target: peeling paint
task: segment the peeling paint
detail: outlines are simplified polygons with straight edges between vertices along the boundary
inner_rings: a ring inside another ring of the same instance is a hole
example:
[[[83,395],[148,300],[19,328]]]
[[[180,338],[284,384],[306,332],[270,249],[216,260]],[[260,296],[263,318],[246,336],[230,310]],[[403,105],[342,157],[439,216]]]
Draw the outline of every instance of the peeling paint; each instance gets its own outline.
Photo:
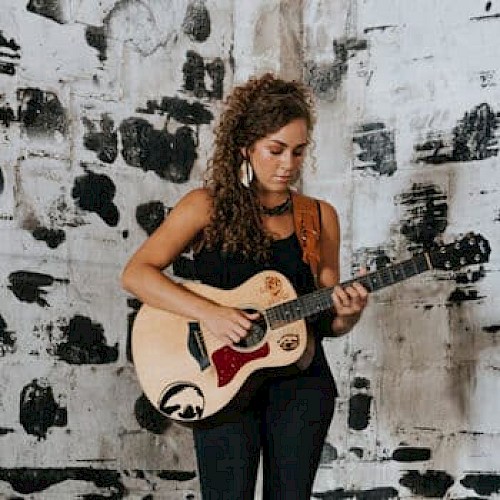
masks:
[[[192,102],[176,97],[163,97],[160,102],[153,100],[147,101],[147,107],[138,109],[138,113],[144,113],[151,114],[158,113],[161,115],[166,114],[168,118],[172,118],[185,125],[198,125],[209,124],[213,121],[214,117],[213,113],[202,103],[197,101]]]
[[[13,38],[8,39],[3,35],[3,31],[0,29],[0,58],[5,59],[3,60],[0,59],[0,73],[7,75],[12,76],[16,74],[17,61],[21,58],[20,51],[21,48]],[[0,115],[0,120],[2,120]]]
[[[190,174],[197,156],[196,149],[197,144],[192,129],[186,126],[178,128],[173,135],[166,130],[157,130],[146,120],[135,118],[130,118],[121,123],[120,128],[123,146],[122,153],[124,160],[128,165],[139,168],[145,171],[152,171],[161,178],[176,183],[183,183],[189,180]]]
[[[368,48],[367,41],[353,38],[333,40],[332,44],[334,56],[334,61],[330,63],[317,63],[311,60],[305,62],[304,67],[304,80],[306,84],[312,88],[315,94],[321,99],[330,100],[334,100],[348,70],[348,60],[352,51],[365,50]]]
[[[77,365],[100,364],[107,364],[116,362],[119,354],[117,342],[114,346],[107,346],[102,325],[84,316],[76,315],[70,319],[69,324],[60,328],[64,335],[63,341],[58,342],[54,350],[54,355],[60,359],[65,361],[69,364]]]
[[[377,488],[362,490],[346,490],[342,488],[319,493],[315,492],[312,494],[312,498],[316,498],[324,500],[340,500],[345,499],[368,500],[391,500],[400,498],[399,495],[398,490],[392,487],[381,487]]]
[[[435,238],[444,232],[448,224],[447,216],[448,212],[447,195],[435,184],[428,184],[414,183],[409,191],[396,197],[396,203],[400,204],[406,207],[405,217],[401,220],[401,233],[412,243],[409,247],[409,250],[422,249],[426,250],[432,248],[435,244]]]
[[[492,495],[496,493],[500,493],[500,474],[495,474],[482,473],[480,474],[469,474],[459,481],[466,488],[474,490],[477,494],[482,495]]]
[[[184,20],[182,24],[183,32],[192,40],[196,42],[204,42],[209,38],[211,31],[211,27],[210,14],[205,5],[205,0],[191,0],[188,4]]]
[[[83,122],[88,130],[84,136],[84,146],[88,149],[96,152],[99,160],[105,163],[111,164],[116,160],[118,153],[118,135],[114,126],[114,122],[107,113],[103,113],[101,117],[100,126],[101,131],[96,131],[96,125],[90,120],[84,117]]]
[[[410,470],[399,481],[401,485],[409,489],[413,494],[428,498],[443,498],[448,490],[455,482],[452,476],[443,471],[428,470],[423,474],[418,471]]]
[[[370,420],[370,410],[373,397],[371,395],[363,394],[355,394],[349,398],[349,409],[348,424],[350,429],[357,430],[363,430],[368,427]]]
[[[154,434],[161,435],[165,433],[172,425],[172,421],[160,413],[150,402],[143,393],[136,401],[134,408],[134,413],[137,421],[140,427]]]
[[[106,224],[113,227],[117,226],[120,216],[118,209],[113,201],[116,191],[116,187],[113,181],[107,176],[103,174],[97,174],[87,169],[86,174],[76,178],[71,194],[80,208],[84,210],[97,213]]]
[[[17,98],[20,103],[18,118],[24,126],[29,136],[54,137],[59,133],[65,136],[68,130],[68,123],[67,112],[54,92],[43,91],[37,88],[25,88],[17,90]]]
[[[54,21],[60,24],[64,24],[66,20],[65,17],[63,7],[60,0],[30,0],[27,6],[28,11]]]
[[[136,220],[141,228],[150,236],[162,223],[165,217],[165,209],[164,204],[160,201],[153,201],[139,205],[136,209]]]
[[[354,166],[358,170],[366,171],[368,168],[377,174],[391,176],[396,172],[397,168],[395,157],[395,145],[394,132],[386,129],[385,125],[381,123],[369,123],[363,125],[355,131],[353,142],[357,144],[361,151],[356,155],[361,164]]]
[[[105,498],[118,500],[126,497],[128,492],[122,482],[120,473],[117,471],[90,467],[85,468],[68,467],[64,468],[0,468],[0,480],[8,482],[17,493],[24,494],[29,494],[47,491],[52,486],[59,484],[66,481],[74,481],[91,483],[100,488],[105,488],[109,493],[104,497],[93,495],[84,495],[80,498],[92,499]]]
[[[403,447],[394,450],[392,456],[392,460],[399,462],[412,462],[425,461],[430,460],[432,456],[431,449],[427,448]]]
[[[65,279],[55,278],[46,274],[21,270],[10,273],[8,278],[10,283],[8,287],[19,300],[28,303],[36,303],[42,307],[49,307],[49,304],[44,297],[47,293],[44,287],[52,286],[55,283],[68,284],[69,280]]]
[[[223,84],[225,73],[225,68],[224,63],[221,58],[216,58],[206,64],[203,57],[193,50],[186,51],[186,60],[182,69],[184,80],[183,89],[198,98],[202,98],[207,97],[220,100],[223,96]],[[205,81],[206,74],[212,81],[212,90],[207,89]]]
[[[8,330],[8,325],[0,313],[0,358],[5,356],[5,355],[14,353],[17,349],[16,337],[13,331]]]
[[[453,129],[451,139],[444,138],[441,133],[434,134],[435,137],[415,146],[417,154],[417,161],[432,164],[438,164],[450,162],[466,162],[486,159],[498,155],[498,131],[500,120],[500,113],[494,111],[488,103],[482,103],[466,113]]]
[[[27,433],[35,436],[39,439],[46,439],[49,428],[54,426],[65,427],[67,424],[67,409],[59,407],[54,398],[53,391],[47,380],[43,379],[34,379],[31,383],[25,386],[22,391],[20,398],[20,415],[19,419],[21,424]]]

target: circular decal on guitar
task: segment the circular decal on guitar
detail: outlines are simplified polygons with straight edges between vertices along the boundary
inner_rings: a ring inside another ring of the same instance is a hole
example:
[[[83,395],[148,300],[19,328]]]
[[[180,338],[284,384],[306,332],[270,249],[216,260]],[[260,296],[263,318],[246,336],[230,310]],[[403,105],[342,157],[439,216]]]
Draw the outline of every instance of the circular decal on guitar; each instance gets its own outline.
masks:
[[[296,334],[284,334],[279,340],[279,345],[282,349],[286,351],[290,351],[294,350],[298,347],[299,343],[299,336]]]
[[[189,382],[176,382],[166,387],[160,397],[158,407],[159,411],[168,417],[176,420],[189,421],[194,421],[200,419],[203,414],[205,406],[205,399],[203,394],[199,387]]]

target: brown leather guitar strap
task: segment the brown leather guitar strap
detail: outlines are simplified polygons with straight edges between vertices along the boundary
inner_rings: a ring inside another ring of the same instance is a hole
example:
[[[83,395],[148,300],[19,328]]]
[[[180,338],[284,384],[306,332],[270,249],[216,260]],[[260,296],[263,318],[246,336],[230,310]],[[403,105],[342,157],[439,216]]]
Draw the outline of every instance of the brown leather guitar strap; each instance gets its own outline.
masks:
[[[321,223],[319,202],[315,199],[298,193],[293,193],[292,196],[295,231],[298,237],[303,253],[303,261],[309,265],[315,280],[317,283],[317,277],[320,258],[320,241]]]

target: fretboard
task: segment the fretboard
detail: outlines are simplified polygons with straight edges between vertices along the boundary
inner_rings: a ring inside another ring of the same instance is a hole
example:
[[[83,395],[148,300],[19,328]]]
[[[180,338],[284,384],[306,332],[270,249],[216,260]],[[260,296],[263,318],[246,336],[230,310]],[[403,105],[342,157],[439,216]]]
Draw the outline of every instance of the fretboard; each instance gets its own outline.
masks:
[[[326,287],[301,296],[293,300],[279,304],[267,309],[264,313],[268,321],[271,328],[279,328],[289,323],[312,316],[333,307],[333,301],[331,295],[334,287]],[[428,259],[424,252],[410,259],[384,267],[376,271],[355,278],[342,283],[338,286],[345,287],[355,282],[361,283],[369,292],[373,292],[427,271],[431,269]]]

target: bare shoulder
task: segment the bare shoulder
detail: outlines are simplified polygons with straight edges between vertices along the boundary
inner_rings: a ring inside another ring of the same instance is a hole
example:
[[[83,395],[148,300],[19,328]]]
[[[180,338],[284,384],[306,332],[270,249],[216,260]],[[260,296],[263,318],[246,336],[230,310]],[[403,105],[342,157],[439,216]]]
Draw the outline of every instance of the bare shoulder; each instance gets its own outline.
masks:
[[[175,218],[177,216],[181,215],[184,217],[193,217],[197,219],[203,227],[209,223],[213,208],[212,198],[206,188],[196,188],[198,189],[191,190],[180,199],[173,209],[170,215]]]
[[[331,227],[339,227],[339,221],[338,214],[336,209],[333,205],[328,202],[324,200],[318,200],[320,207],[322,226]]]

